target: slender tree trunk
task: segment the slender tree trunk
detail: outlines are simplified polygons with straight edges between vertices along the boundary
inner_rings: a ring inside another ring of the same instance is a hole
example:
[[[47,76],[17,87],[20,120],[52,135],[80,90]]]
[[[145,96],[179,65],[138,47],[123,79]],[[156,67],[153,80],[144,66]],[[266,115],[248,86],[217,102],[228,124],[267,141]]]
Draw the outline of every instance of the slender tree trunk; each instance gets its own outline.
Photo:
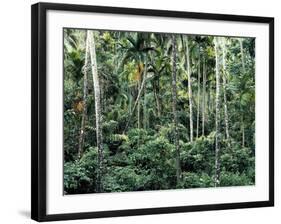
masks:
[[[180,156],[179,145],[178,130],[178,126],[177,121],[178,123],[177,112],[177,93],[176,74],[177,71],[176,68],[177,55],[176,48],[176,39],[175,35],[172,35],[172,105],[173,109],[174,125],[174,139],[176,150],[176,171],[177,183],[181,182],[180,181],[181,175]]]
[[[205,133],[205,116],[206,100],[206,74],[205,61],[205,57],[203,60],[203,92],[202,99],[203,97],[202,102],[202,134],[204,137]]]
[[[198,72],[197,83],[198,87],[197,98],[197,123],[196,138],[200,137],[199,136],[199,124],[200,118],[199,120],[200,116],[200,93],[201,95],[200,90],[201,92],[200,87],[201,71],[200,67],[201,63],[200,58],[200,48],[199,51],[199,55],[198,68]]]
[[[160,119],[161,113],[159,98],[158,92],[156,88],[157,88],[156,85],[158,84],[154,83],[153,85],[153,89],[154,95],[156,106],[157,111],[157,115]]]
[[[85,134],[85,126],[87,114],[87,98],[88,80],[87,74],[88,66],[88,57],[89,47],[87,39],[87,36],[86,38],[85,57],[85,63],[83,69],[83,75],[84,73],[83,80],[83,108],[81,124],[79,139],[78,148],[78,158],[82,158],[81,157],[83,153],[84,142]]]
[[[137,107],[137,125],[139,131],[141,127],[140,115],[141,105],[140,100],[138,100]],[[138,82],[138,92],[140,92],[141,85],[140,83],[140,79]],[[137,145],[139,149],[140,143],[140,136],[138,136],[138,138]],[[145,87],[145,84],[144,85]]]
[[[103,190],[103,184],[102,180],[103,174],[103,157],[102,128],[101,126],[102,122],[101,107],[100,90],[100,86],[98,73],[96,55],[95,41],[93,36],[93,32],[91,31],[87,31],[87,38],[89,42],[90,56],[92,69],[93,83],[94,92],[95,98],[95,104],[96,126],[96,134],[98,153],[98,160],[97,181],[97,192],[102,192]]]
[[[137,122],[138,126],[137,124],[138,129],[140,129],[140,111],[141,107],[140,102],[138,99],[137,110]],[[138,92],[140,92],[140,90],[141,86],[140,81],[138,81]]]
[[[211,91],[211,87],[208,92],[208,101],[207,99],[208,105],[208,113],[207,113],[209,117],[210,118],[211,118],[214,111],[214,105],[215,97],[214,99],[213,95]]]
[[[190,121],[190,142],[193,142],[193,117],[192,94],[192,89],[191,72],[191,65],[190,61],[189,46],[189,41],[188,36],[184,36],[186,37],[186,64],[187,68],[188,82],[188,89],[189,103]]]
[[[244,53],[242,38],[239,38],[240,50],[241,55],[242,67],[243,74],[241,75],[245,75],[246,70],[245,69]],[[243,115],[241,114],[241,127],[242,141],[242,147],[245,147],[245,131],[244,122]],[[242,109],[241,108],[241,112],[242,113]]]
[[[215,186],[219,186],[220,182],[220,138],[219,139],[220,133],[220,80],[219,69],[218,42],[217,37],[214,37],[215,50],[216,64],[215,70],[216,80],[216,103],[215,126],[216,130],[215,145]]]
[[[229,142],[228,142],[230,138],[229,133],[229,126],[228,109],[227,103],[226,90],[226,76],[227,74],[226,67],[225,50],[226,52],[225,45],[225,40],[223,36],[222,39],[222,55],[223,55],[222,59],[223,69],[223,73],[222,78],[223,76],[223,81],[224,103],[224,115],[225,125],[226,139],[229,145]]]
[[[139,102],[142,92],[143,91],[146,80],[146,74],[144,73],[141,85],[140,86],[138,89],[139,89],[138,91],[138,95],[135,102],[133,107],[129,116],[123,132],[124,134],[127,129],[130,123],[132,116],[133,115],[136,108],[139,103]],[[139,124],[138,126],[140,126]]]
[[[240,48],[241,57],[242,63],[243,74],[245,74],[245,67],[244,54],[243,45],[242,38],[237,39],[239,40]]]
[[[143,91],[144,96],[143,97],[143,128],[146,129],[147,129],[147,107],[146,103],[147,99],[146,94],[146,84]]]
[[[143,128],[146,129],[148,124],[147,119],[147,105],[145,104],[147,104],[146,100],[147,102],[146,91],[146,83],[144,83],[144,91],[143,89],[144,95],[143,111]],[[145,59],[144,72],[145,76],[144,74],[145,78],[147,75],[147,59]]]

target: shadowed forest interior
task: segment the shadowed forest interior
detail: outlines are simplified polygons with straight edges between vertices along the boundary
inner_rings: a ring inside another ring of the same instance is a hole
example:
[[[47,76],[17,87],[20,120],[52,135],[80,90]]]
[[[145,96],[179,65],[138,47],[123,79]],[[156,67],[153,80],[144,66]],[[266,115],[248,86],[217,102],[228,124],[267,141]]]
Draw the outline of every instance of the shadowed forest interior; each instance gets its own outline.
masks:
[[[228,37],[119,31],[102,31],[64,28],[64,35],[64,194],[71,194],[176,189],[236,186],[255,185],[255,38],[245,37]]]

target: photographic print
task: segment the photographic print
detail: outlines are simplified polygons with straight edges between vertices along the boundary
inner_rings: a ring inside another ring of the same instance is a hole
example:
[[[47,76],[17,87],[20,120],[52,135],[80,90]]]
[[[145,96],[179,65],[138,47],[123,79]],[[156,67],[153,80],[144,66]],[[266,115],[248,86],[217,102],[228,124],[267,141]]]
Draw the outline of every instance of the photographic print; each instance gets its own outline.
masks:
[[[63,92],[63,111],[64,195],[74,194],[141,191],[228,187],[255,185],[255,37],[216,36],[206,35],[98,30],[63,28]]]
[[[32,33],[31,62],[31,178],[31,218],[37,221],[51,221],[201,211],[274,206],[274,18],[264,17],[161,10],[50,3],[36,3],[31,8]]]

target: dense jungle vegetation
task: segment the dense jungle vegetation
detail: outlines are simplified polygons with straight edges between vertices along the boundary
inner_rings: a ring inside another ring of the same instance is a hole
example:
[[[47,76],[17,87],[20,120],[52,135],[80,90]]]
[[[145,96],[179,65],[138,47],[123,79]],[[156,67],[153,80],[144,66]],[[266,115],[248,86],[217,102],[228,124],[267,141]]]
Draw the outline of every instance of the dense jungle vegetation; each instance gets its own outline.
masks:
[[[253,185],[255,181],[255,38],[248,38],[152,33],[84,30],[80,29],[64,29],[64,194],[176,189],[181,188],[192,188]]]

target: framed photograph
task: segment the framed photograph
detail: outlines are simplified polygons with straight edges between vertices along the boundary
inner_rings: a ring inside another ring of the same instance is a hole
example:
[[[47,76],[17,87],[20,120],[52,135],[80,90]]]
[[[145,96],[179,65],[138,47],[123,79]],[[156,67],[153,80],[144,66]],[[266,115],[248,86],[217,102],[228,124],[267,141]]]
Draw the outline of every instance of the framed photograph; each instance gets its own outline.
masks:
[[[257,207],[274,206],[274,18],[144,9],[44,3],[32,4],[32,207],[31,218],[38,221],[46,221],[153,214]]]

